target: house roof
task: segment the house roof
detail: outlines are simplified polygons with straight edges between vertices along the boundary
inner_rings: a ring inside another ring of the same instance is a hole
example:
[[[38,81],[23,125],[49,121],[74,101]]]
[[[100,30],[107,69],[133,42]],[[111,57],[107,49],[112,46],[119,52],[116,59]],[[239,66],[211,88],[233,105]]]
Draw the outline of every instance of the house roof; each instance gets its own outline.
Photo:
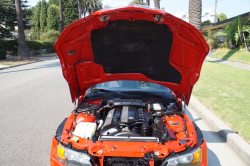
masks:
[[[230,18],[220,22],[215,23],[202,27],[202,33],[205,33],[211,30],[218,29],[219,29],[230,24],[237,16]],[[250,17],[250,12],[249,12],[239,15],[242,19],[243,17],[243,20],[248,19],[246,18]]]

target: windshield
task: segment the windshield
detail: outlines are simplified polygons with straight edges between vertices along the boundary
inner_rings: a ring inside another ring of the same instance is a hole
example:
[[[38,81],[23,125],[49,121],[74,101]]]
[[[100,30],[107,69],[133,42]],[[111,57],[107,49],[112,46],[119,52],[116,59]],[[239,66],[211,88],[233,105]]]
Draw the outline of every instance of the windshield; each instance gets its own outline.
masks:
[[[102,83],[96,85],[91,87],[90,90],[99,89],[103,89],[110,90],[115,91],[113,90],[122,91],[144,91],[155,92],[159,92],[172,93],[172,91],[170,89],[158,84],[142,81],[132,81],[124,80],[122,81],[113,81]]]

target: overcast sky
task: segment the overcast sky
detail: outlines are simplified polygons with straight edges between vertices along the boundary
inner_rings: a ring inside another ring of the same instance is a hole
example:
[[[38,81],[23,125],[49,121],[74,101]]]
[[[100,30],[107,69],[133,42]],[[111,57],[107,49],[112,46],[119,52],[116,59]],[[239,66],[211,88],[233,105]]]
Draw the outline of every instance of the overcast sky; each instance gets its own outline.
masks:
[[[217,7],[217,14],[224,12],[227,16],[229,18],[248,12],[250,12],[250,0],[218,0]],[[177,12],[184,11],[188,11],[188,1],[190,0],[161,0],[161,7],[164,7],[166,11],[172,14],[174,14]],[[121,6],[125,6],[129,4],[132,0],[104,0],[102,1],[103,5],[106,5],[114,7]],[[202,8],[205,9],[210,8],[214,8],[215,6],[215,0],[202,0]],[[36,5],[39,0],[27,0],[29,1],[29,5],[34,6]],[[151,1],[151,5],[153,6],[153,0],[149,0]]]

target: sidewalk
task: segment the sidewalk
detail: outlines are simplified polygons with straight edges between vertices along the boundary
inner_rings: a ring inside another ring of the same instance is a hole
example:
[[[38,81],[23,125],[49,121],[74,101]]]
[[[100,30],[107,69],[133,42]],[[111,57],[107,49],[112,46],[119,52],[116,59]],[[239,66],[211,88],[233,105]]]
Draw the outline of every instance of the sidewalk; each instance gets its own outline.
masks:
[[[243,69],[248,70],[250,71],[250,65],[238,62],[229,61],[225,60],[220,60],[222,59],[213,58],[208,56],[207,55],[206,60],[219,63],[227,65],[232,66]]]

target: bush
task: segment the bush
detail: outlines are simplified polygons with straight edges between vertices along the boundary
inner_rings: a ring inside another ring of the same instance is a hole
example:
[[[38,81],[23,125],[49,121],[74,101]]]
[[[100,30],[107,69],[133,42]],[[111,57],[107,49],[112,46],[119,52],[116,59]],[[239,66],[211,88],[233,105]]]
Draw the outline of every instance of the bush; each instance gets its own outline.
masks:
[[[44,41],[46,42],[41,42],[42,46],[41,45],[41,49],[48,49],[53,48],[53,43],[49,42],[48,42]]]
[[[0,60],[6,59],[6,51],[2,49],[0,49]]]
[[[220,48],[230,48],[229,43],[225,42],[220,44]]]
[[[40,40],[52,43],[54,44],[59,36],[60,35],[59,31],[51,30],[50,30],[45,33],[41,34],[40,39]]]
[[[220,43],[219,44],[219,40],[215,39],[208,39],[207,42],[210,48],[210,50],[212,50],[218,48]]]
[[[42,43],[41,43],[37,41],[26,41],[26,43],[30,50],[40,50],[42,46]]]
[[[51,49],[47,51],[49,52],[54,52],[53,49],[53,43],[48,41],[26,41],[26,43],[29,49],[32,50],[49,49]],[[16,55],[18,50],[18,44],[19,44],[18,40],[4,40],[0,39],[0,49],[7,51],[9,51],[13,52],[14,55]]]
[[[55,48],[48,48],[46,52],[46,54],[53,53],[55,52],[54,49]]]
[[[14,51],[12,52],[17,53],[18,47],[18,43],[19,45],[18,40],[0,40],[0,49],[2,49],[6,51]]]

